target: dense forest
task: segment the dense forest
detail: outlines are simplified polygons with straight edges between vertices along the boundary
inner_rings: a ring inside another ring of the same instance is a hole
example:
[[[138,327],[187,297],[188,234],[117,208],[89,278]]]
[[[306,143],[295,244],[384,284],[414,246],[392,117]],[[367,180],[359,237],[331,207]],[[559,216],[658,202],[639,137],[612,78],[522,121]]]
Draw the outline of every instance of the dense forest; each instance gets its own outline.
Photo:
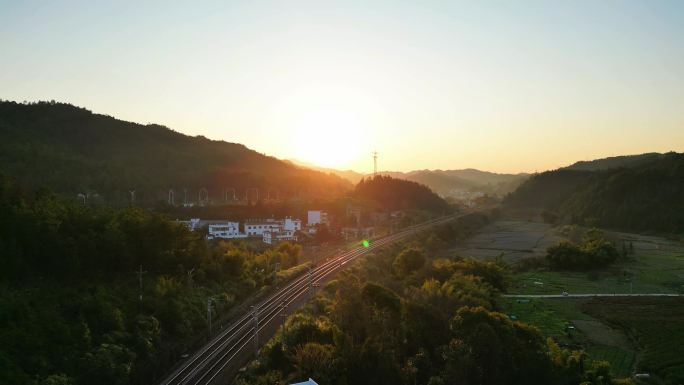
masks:
[[[20,183],[33,188],[44,186],[73,197],[80,193],[109,202],[128,202],[131,191],[135,190],[136,202],[167,201],[169,189],[174,190],[176,204],[183,202],[185,191],[189,192],[188,201],[197,202],[200,189],[206,189],[209,201],[217,203],[224,202],[227,190],[230,198],[242,198],[248,193],[247,189],[259,189],[259,197],[307,199],[333,197],[350,189],[352,184],[338,176],[301,168],[280,160],[253,151],[240,144],[210,140],[201,136],[190,137],[155,124],[143,125],[119,120],[67,104],[50,102],[24,104],[0,100],[0,164],[3,172],[19,179]],[[251,200],[256,197],[255,190],[251,190]]]
[[[535,175],[506,197],[503,203],[505,208],[511,211],[530,211],[542,214],[546,222],[571,223],[635,231],[650,231],[679,234],[684,233],[684,163],[684,154],[669,153],[663,155],[640,158],[626,166],[616,168],[600,169],[596,171],[569,169],[560,169]]]
[[[220,316],[260,289],[274,282],[273,266],[279,262],[284,269],[297,265],[300,247],[286,243],[263,252],[252,251],[244,245],[227,243],[207,243],[200,233],[187,231],[186,227],[155,213],[137,208],[115,210],[100,206],[86,206],[60,197],[44,189],[36,191],[25,190],[9,178],[0,176],[0,360],[0,383],[10,385],[151,384],[161,377],[183,352],[200,342],[206,334],[206,304],[209,297],[215,298],[213,312]]]
[[[431,211],[437,213],[448,212],[452,210],[447,202],[424,185],[418,183],[390,177],[378,175],[367,179],[362,179],[355,187],[353,193],[353,197],[358,200],[368,202],[379,209],[388,211],[395,210],[414,209]]]
[[[458,257],[444,258],[435,256],[456,240],[467,236],[473,229],[487,222],[472,216],[465,227],[463,223],[454,223],[368,256],[330,282],[310,304],[290,317],[282,328],[236,381],[237,385],[287,384],[311,377],[321,384],[405,384],[530,385],[579,384],[590,385],[631,384],[630,379],[620,380],[613,378],[610,367],[606,362],[592,361],[584,352],[562,349],[553,340],[544,338],[536,328],[514,320],[499,312],[499,295],[507,289],[508,268],[500,263]]]

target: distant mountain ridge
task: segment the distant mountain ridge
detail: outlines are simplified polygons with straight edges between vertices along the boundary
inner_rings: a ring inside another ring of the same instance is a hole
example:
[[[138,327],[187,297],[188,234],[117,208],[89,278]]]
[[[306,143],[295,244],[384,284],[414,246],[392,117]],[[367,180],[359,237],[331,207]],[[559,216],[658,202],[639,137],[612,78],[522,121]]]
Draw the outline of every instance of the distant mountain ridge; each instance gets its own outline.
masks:
[[[632,167],[662,158],[667,155],[660,153],[645,153],[642,154],[618,156],[603,158],[587,161],[579,161],[569,166],[565,167],[566,169],[592,171],[605,170],[622,167]]]
[[[339,195],[352,189],[351,182],[334,175],[296,167],[289,163],[257,152],[240,144],[211,140],[201,136],[190,137],[162,126],[153,124],[143,125],[116,119],[64,103],[42,102],[25,104],[0,100],[0,171],[16,179],[23,185],[33,188],[44,186],[62,194],[92,193],[112,202],[126,202],[134,189],[137,202],[157,202],[172,199],[177,205],[186,199],[186,190],[190,201],[198,201],[201,194],[208,202],[219,203],[227,200],[242,199],[249,193],[251,198],[286,199],[314,199]]]
[[[438,194],[446,197],[459,192],[479,192],[502,196],[512,191],[531,175],[525,173],[515,174],[501,174],[469,168],[457,170],[416,170],[408,172],[392,171],[379,171],[377,174],[411,181],[426,185]],[[370,177],[372,174],[359,173],[352,170],[341,170],[319,167],[315,165],[295,160],[288,160],[296,165],[334,174],[346,179],[353,183],[358,183],[361,179]]]

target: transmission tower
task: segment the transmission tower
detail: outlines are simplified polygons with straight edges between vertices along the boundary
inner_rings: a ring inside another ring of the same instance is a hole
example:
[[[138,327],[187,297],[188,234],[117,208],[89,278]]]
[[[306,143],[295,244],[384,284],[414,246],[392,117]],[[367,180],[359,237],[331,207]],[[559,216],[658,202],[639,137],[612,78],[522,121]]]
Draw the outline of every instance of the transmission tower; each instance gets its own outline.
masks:
[[[378,155],[377,151],[374,151],[373,155],[374,165],[374,171],[373,175],[376,176],[377,172],[377,159]]]

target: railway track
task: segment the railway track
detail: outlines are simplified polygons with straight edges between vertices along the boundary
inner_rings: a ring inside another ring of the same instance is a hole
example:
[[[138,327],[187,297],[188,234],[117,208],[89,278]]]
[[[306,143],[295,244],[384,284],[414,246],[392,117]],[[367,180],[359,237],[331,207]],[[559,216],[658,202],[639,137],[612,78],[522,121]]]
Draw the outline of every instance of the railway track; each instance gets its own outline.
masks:
[[[351,261],[374,250],[395,242],[426,228],[451,221],[458,217],[453,215],[443,217],[412,226],[394,234],[374,240],[368,247],[359,247],[336,255],[288,284],[269,297],[252,307],[251,311],[243,315],[222,331],[184,362],[160,384],[162,385],[203,384],[228,383],[237,370],[250,358],[254,356],[260,345],[260,341],[265,341],[272,336],[283,321],[281,316],[284,308],[294,309],[304,304],[314,293],[315,287],[325,281]]]

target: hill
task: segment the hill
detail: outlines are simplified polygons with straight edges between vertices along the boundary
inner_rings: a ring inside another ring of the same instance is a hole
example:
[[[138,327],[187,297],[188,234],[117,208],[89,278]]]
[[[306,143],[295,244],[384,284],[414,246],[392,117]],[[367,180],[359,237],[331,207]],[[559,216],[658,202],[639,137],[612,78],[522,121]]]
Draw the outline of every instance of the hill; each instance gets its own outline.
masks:
[[[649,161],[643,160],[626,167],[613,168],[594,171],[567,169],[560,169],[535,175],[504,199],[504,208],[510,210],[527,210],[538,214],[544,212],[547,220],[588,225],[597,225],[610,228],[637,231],[652,231],[670,233],[684,233],[684,160],[684,154],[669,153],[655,157]]]
[[[356,185],[353,195],[356,199],[369,202],[375,206],[385,210],[415,209],[424,210],[440,213],[452,211],[447,202],[432,191],[426,186],[415,182],[398,179],[387,176],[378,175],[374,177],[362,180]]]
[[[281,200],[292,198],[309,199],[336,196],[351,188],[351,184],[340,177],[299,167],[249,149],[241,144],[211,140],[201,136],[191,137],[162,126],[153,124],[143,125],[116,119],[67,104],[42,102],[30,104],[1,101],[0,106],[0,170],[31,188],[45,186],[64,194],[90,193],[98,195],[111,202],[128,202],[130,190],[135,190],[136,202],[167,201],[172,194],[176,205],[183,202],[188,190],[188,201],[196,202],[201,196],[208,204],[244,199],[249,192],[251,201],[267,198]]]
[[[587,161],[579,161],[565,168],[576,170],[595,171],[623,167],[634,167],[665,156],[664,154],[658,153],[644,153],[644,154],[621,156],[610,157]]]

